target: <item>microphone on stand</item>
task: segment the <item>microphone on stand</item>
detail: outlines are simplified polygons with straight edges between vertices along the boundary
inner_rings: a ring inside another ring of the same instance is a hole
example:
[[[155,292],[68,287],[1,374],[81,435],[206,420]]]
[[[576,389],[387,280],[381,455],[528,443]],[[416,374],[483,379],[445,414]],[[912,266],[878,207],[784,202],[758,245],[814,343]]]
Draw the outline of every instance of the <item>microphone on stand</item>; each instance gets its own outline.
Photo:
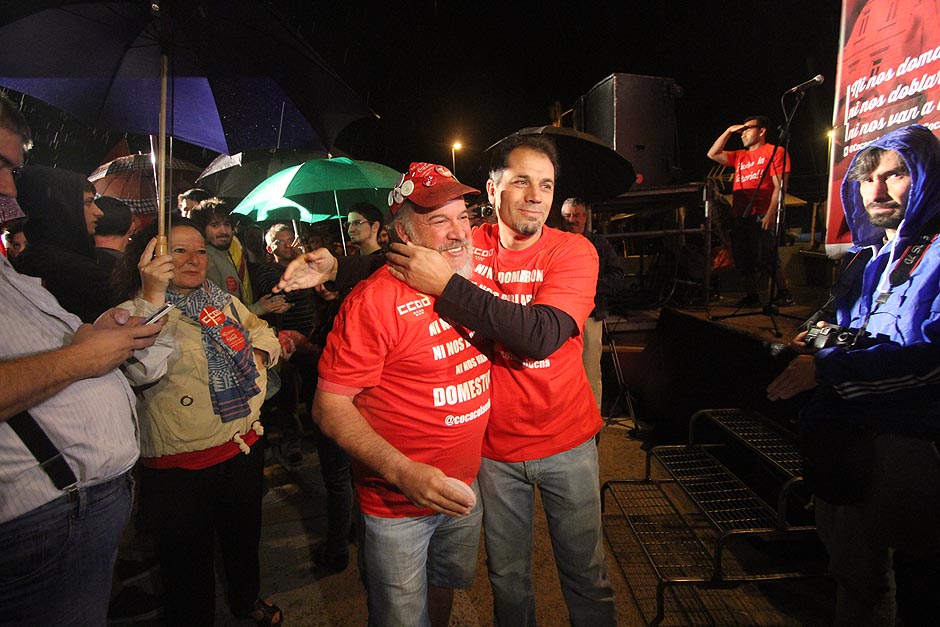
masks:
[[[824,82],[824,75],[819,74],[814,77],[790,89],[786,93],[799,93],[804,91],[816,85],[818,85]]]

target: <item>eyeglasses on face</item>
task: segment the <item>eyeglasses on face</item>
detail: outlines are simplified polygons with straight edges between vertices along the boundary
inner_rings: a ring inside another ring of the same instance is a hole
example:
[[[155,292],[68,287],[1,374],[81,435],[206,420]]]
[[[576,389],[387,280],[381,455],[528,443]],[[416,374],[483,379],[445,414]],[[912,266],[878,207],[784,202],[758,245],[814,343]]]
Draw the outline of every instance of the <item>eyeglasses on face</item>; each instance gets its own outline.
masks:
[[[353,220],[355,221],[350,221],[347,223],[347,227],[352,226],[359,227],[363,225],[368,224],[368,220]]]

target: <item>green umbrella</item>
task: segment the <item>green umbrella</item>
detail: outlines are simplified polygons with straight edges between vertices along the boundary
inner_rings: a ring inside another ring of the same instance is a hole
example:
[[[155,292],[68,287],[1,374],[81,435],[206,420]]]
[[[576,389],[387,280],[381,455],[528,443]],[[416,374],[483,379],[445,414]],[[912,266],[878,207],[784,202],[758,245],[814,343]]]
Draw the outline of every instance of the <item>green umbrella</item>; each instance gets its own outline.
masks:
[[[400,173],[384,165],[366,161],[356,161],[343,157],[328,159],[316,159],[282,170],[263,181],[236,206],[233,213],[249,216],[258,221],[273,219],[297,219],[307,222],[315,222],[344,215],[350,206],[358,202],[368,202],[387,212],[389,193],[401,177]]]

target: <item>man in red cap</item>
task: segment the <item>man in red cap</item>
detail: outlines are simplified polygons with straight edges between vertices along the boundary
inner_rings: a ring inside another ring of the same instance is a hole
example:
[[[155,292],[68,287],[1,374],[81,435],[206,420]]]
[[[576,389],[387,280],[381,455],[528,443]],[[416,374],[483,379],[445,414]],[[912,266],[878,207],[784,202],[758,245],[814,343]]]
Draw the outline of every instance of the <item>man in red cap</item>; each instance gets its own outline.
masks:
[[[434,312],[434,298],[410,287],[383,270],[357,285],[342,304],[319,362],[319,379],[313,414],[322,431],[349,454],[364,521],[360,548],[367,587],[370,625],[445,627],[449,621],[454,588],[470,588],[475,571],[482,518],[475,480],[481,459],[481,447],[490,409],[490,363],[473,345],[473,333],[444,319]],[[451,271],[467,278],[472,272],[470,221],[463,194],[479,192],[459,183],[444,166],[415,162],[394,190],[391,206],[392,226],[401,241],[435,250],[446,260]]]

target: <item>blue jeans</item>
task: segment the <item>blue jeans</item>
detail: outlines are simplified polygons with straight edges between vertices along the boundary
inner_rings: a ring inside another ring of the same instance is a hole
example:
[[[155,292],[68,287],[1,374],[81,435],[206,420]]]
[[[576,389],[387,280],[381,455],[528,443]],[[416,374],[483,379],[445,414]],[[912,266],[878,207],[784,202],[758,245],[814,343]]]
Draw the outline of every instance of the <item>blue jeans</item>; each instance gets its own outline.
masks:
[[[131,513],[132,501],[132,480],[128,473],[109,481],[62,496],[24,515],[0,525],[0,625],[8,626],[45,625],[89,627],[106,625],[113,569],[119,540]]]
[[[475,573],[482,519],[480,498],[469,515],[453,517],[442,514],[421,517],[387,518],[363,515],[364,522],[362,552],[364,560],[370,627],[428,627],[428,585],[443,588],[470,588]],[[478,493],[475,482],[472,487]]]
[[[602,534],[596,441],[592,438],[581,445],[550,457],[515,463],[498,462],[484,457],[478,477],[484,504],[484,534],[490,580],[494,596],[495,623],[500,627],[534,627],[536,622],[531,572],[533,530],[534,488],[539,488],[563,593],[572,627],[605,627],[617,624],[612,587],[608,579]]]

